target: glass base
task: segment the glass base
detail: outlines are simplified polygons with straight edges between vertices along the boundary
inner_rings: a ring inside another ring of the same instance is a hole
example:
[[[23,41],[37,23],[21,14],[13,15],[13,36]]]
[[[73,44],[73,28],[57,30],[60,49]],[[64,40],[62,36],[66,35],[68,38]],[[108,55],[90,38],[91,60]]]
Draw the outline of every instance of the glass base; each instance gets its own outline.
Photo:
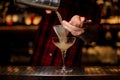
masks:
[[[56,69],[56,72],[59,73],[70,73],[74,70],[71,68],[67,67],[64,67]]]

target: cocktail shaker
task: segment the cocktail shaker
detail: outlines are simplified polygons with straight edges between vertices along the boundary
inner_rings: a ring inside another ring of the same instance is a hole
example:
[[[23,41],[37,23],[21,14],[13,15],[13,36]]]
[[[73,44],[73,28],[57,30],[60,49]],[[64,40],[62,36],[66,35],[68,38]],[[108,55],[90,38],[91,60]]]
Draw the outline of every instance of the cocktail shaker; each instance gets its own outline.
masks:
[[[56,11],[59,7],[60,3],[60,0],[14,0],[15,4],[18,4],[23,5],[36,7],[41,8],[48,9]]]

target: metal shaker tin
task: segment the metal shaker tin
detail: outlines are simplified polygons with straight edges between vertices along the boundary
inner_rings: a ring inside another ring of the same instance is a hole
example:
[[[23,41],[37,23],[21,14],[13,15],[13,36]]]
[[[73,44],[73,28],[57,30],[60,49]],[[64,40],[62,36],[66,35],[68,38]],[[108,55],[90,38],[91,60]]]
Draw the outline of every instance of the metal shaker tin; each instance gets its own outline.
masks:
[[[41,8],[53,10],[57,10],[58,9],[60,4],[60,0],[14,0],[16,4],[22,4],[23,5],[36,7]]]

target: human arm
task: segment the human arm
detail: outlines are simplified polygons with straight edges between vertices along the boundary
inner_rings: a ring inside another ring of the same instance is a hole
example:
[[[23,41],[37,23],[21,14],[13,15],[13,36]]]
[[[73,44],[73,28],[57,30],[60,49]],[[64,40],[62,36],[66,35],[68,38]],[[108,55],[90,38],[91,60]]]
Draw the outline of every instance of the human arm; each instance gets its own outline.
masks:
[[[93,25],[89,25],[86,27],[84,26],[85,18],[86,17],[82,17],[78,15],[74,15],[70,20],[69,22],[64,20],[63,21],[62,23],[64,28],[66,28],[72,35],[80,38],[85,42],[89,43],[96,40],[97,36],[97,31],[98,31],[96,27]]]

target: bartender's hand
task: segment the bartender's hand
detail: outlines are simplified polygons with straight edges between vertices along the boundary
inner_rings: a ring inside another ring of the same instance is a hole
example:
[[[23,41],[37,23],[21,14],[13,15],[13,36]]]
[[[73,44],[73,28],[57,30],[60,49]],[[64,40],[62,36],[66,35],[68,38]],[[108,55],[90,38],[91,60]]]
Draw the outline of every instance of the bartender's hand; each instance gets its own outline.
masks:
[[[72,35],[76,36],[80,36],[81,34],[85,32],[83,25],[84,20],[85,22],[85,17],[81,17],[78,15],[74,15],[76,16],[73,16],[69,22],[68,22],[64,20],[62,22],[63,27],[65,28],[70,32],[71,32]]]

